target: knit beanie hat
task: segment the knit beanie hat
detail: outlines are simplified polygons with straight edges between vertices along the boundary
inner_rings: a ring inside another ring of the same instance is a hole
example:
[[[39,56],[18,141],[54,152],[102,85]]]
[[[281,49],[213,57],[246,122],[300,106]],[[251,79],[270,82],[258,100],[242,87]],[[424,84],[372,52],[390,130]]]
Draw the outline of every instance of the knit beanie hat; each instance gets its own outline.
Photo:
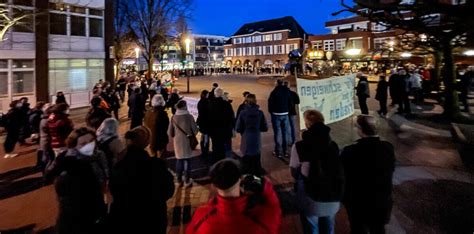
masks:
[[[210,175],[211,181],[215,187],[222,190],[226,190],[230,188],[236,184],[241,177],[241,171],[239,162],[233,159],[225,159],[218,162],[211,167],[210,171]]]
[[[139,126],[135,128],[128,131],[125,135],[125,139],[130,140],[132,145],[142,148],[144,148],[148,146],[150,142],[150,137],[151,133],[149,129],[147,127],[143,126]]]

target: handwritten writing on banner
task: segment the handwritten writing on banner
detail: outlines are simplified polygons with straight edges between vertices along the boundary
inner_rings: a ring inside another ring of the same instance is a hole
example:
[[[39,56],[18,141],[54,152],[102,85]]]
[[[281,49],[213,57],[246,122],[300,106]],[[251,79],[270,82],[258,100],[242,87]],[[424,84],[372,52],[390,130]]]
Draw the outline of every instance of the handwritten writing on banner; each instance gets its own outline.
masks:
[[[297,91],[300,97],[301,102],[299,107],[300,121],[300,128],[303,129],[305,128],[303,116],[304,111],[311,109],[319,110],[325,118],[326,125],[327,124],[333,123],[349,117],[354,113],[354,101],[353,103],[354,93],[355,79],[354,75],[349,75],[345,76],[337,76],[325,79],[317,80],[297,79]]]

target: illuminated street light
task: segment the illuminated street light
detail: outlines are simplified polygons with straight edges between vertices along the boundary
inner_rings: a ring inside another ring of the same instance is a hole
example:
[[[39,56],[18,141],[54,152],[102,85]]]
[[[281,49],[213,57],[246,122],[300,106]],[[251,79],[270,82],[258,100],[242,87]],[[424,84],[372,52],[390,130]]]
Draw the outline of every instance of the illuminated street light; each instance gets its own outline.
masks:
[[[401,57],[405,58],[409,58],[413,55],[411,53],[405,52],[403,53],[401,53]]]
[[[474,56],[474,50],[468,50],[463,53],[465,56]]]
[[[185,39],[186,53],[189,54],[190,52],[190,46],[191,40],[188,38]]]
[[[213,56],[214,61],[218,60],[217,59],[217,54],[214,53]]]
[[[361,53],[361,49],[352,48],[352,49],[345,50],[347,51],[345,52],[347,55],[354,56],[359,55]]]
[[[421,41],[424,42],[428,41],[427,40],[427,38],[426,34],[420,34],[420,36],[419,36]]]
[[[136,47],[138,48],[135,48],[136,59],[137,58],[138,60],[139,56],[140,48]]]

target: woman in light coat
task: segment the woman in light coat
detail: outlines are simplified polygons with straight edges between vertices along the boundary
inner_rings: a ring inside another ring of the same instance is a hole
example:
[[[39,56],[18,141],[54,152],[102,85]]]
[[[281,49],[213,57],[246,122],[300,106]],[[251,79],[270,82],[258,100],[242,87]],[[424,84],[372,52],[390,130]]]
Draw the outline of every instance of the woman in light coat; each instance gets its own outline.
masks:
[[[185,100],[180,100],[176,105],[177,110],[175,114],[172,118],[168,130],[168,135],[173,139],[175,155],[177,160],[176,163],[176,172],[179,183],[181,187],[183,184],[183,178],[186,187],[192,186],[192,181],[189,174],[191,170],[189,160],[192,156],[192,150],[190,146],[189,136],[195,136],[198,130],[194,118],[187,110],[187,104]]]

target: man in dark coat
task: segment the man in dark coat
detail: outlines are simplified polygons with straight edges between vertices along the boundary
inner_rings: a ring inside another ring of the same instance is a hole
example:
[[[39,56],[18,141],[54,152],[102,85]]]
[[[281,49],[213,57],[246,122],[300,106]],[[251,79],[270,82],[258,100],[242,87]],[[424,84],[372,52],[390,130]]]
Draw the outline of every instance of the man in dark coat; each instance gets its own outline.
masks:
[[[173,88],[172,91],[172,92],[167,102],[167,104],[166,106],[171,108],[173,116],[176,112],[176,108],[175,106],[181,99],[181,97],[179,95],[179,90],[177,88]]]
[[[197,105],[198,111],[197,123],[199,130],[201,133],[201,139],[200,144],[202,155],[203,156],[207,157],[209,152],[209,145],[210,141],[209,136],[209,129],[210,125],[209,118],[210,118],[209,113],[209,101],[207,97],[209,93],[207,90],[202,90],[201,95],[201,97]]]
[[[287,87],[284,86],[282,80],[277,80],[277,85],[271,93],[268,100],[268,109],[271,116],[272,125],[274,134],[274,140],[275,144],[274,155],[280,158],[284,156],[288,158],[288,151],[287,153],[288,143],[287,134],[289,123],[289,119],[288,115],[291,107],[292,107],[291,100],[291,95]]]
[[[387,90],[388,84],[386,80],[385,81],[385,76],[380,76],[380,79],[377,85],[377,87],[375,99],[379,101],[380,106],[380,110],[378,111],[377,111],[383,118],[387,113]]]
[[[18,154],[14,154],[12,153],[19,138],[19,130],[21,126],[21,118],[22,114],[20,109],[22,104],[18,99],[10,103],[10,109],[4,118],[6,118],[5,124],[5,128],[7,132],[6,138],[4,142],[4,148],[5,154],[4,158],[10,158],[18,156]]]
[[[125,137],[128,146],[127,151],[123,159],[117,162],[112,171],[110,181],[110,190],[113,197],[113,201],[110,213],[111,224],[110,229],[111,233],[152,233],[165,234],[167,226],[167,206],[166,201],[173,196],[175,188],[172,175],[168,170],[165,163],[162,159],[149,157],[148,153],[144,148],[148,146],[150,138],[150,133],[148,128],[142,126],[131,130],[126,133]]]
[[[29,124],[28,114],[30,110],[30,103],[28,103],[28,98],[24,97],[21,97],[19,101],[21,104],[20,110],[21,116],[21,125],[19,130],[20,132],[19,138],[18,140],[20,144],[26,144],[25,140],[30,137],[31,133],[31,130]]]
[[[134,92],[133,93],[128,100],[129,110],[131,114],[131,124],[130,129],[132,129],[138,126],[141,126],[143,121],[145,109],[145,101],[140,93],[140,88],[135,88]]]
[[[365,76],[361,73],[357,74],[357,76],[359,79],[358,86],[357,84],[356,90],[356,94],[358,97],[359,106],[362,114],[366,114],[367,115],[369,113],[367,103],[367,98],[371,97],[370,96],[369,84],[366,76]]]
[[[240,113],[246,106],[247,105],[246,100],[245,101],[247,95],[251,93],[247,91],[244,91],[242,95],[243,95],[243,98],[244,100],[239,106],[236,113],[236,119],[238,119]]]
[[[213,100],[215,97],[214,92],[217,87],[218,89],[218,83],[213,83],[211,91],[209,93],[208,98],[209,100]]]
[[[234,112],[230,103],[222,98],[224,93],[223,89],[217,87],[214,92],[215,98],[212,100],[210,100],[209,117],[209,121],[210,125],[209,132],[212,142],[213,158],[214,162],[224,158],[226,152],[225,148],[225,144],[232,140],[233,135],[233,131],[235,124],[235,117]]]
[[[395,161],[394,148],[389,142],[381,141],[377,134],[376,127],[375,118],[371,116],[358,116],[356,121],[357,133],[361,137],[356,144],[345,147],[341,155],[343,164],[346,182],[345,191],[343,201],[348,213],[352,233],[385,233],[384,227],[389,221],[393,202],[392,197],[392,178],[395,167]]]
[[[393,105],[398,104],[400,98],[399,95],[399,91],[397,86],[398,74],[397,75],[395,68],[392,72],[392,74],[390,75],[388,83],[390,95],[392,100],[390,106],[395,106]]]

